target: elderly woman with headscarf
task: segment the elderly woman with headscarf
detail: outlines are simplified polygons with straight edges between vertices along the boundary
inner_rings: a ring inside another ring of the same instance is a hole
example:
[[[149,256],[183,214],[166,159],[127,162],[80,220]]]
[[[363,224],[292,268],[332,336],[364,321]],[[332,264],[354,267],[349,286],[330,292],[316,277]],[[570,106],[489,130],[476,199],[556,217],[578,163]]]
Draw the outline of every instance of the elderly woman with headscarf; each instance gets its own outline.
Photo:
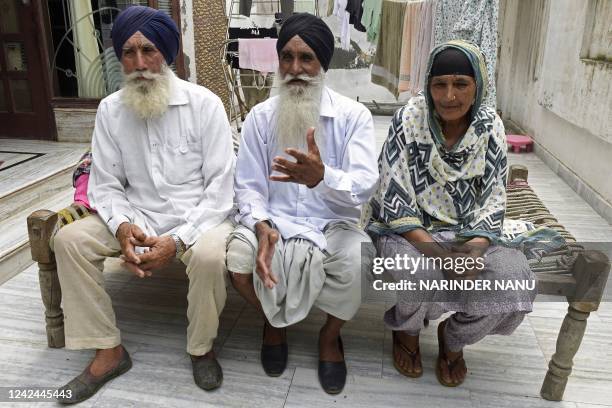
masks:
[[[484,58],[478,47],[463,41],[452,41],[436,47],[430,54],[424,95],[416,96],[395,114],[379,160],[380,183],[368,206],[368,229],[382,258],[421,259],[421,264],[411,269],[399,264],[385,270],[398,282],[405,280],[415,283],[416,290],[397,291],[397,303],[385,313],[385,322],[393,332],[393,356],[396,369],[408,377],[419,377],[423,372],[419,347],[419,333],[426,321],[436,319],[446,312],[456,312],[438,325],[439,354],[435,370],[439,381],[444,386],[458,386],[464,381],[467,371],[461,350],[491,334],[511,334],[531,310],[536,293],[534,276],[523,253],[511,247],[519,243],[526,245],[542,238],[555,238],[550,231],[534,230],[533,225],[504,222],[506,198],[507,149],[502,121],[494,110],[482,104],[486,92],[487,72]],[[494,283],[498,281],[529,282],[520,290],[502,290],[462,291],[468,280]]]

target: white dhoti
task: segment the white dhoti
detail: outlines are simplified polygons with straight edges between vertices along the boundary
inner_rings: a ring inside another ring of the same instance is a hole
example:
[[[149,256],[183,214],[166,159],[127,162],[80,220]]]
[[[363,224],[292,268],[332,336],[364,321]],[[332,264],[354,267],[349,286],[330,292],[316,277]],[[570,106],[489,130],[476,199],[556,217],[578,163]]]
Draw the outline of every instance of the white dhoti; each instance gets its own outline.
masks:
[[[323,231],[328,245],[324,251],[320,249],[310,241],[300,238],[280,239],[275,245],[271,268],[274,275],[278,278],[278,282],[272,289],[266,288],[260,278],[255,272],[258,243],[255,233],[246,227],[239,225],[230,236],[228,243],[227,263],[228,271],[236,273],[253,274],[254,288],[268,321],[275,327],[285,327],[303,320],[308,314],[313,305],[331,315],[343,320],[350,320],[356,313],[361,303],[361,273],[363,264],[368,269],[375,254],[369,236],[356,225],[343,222],[335,222],[328,225]]]

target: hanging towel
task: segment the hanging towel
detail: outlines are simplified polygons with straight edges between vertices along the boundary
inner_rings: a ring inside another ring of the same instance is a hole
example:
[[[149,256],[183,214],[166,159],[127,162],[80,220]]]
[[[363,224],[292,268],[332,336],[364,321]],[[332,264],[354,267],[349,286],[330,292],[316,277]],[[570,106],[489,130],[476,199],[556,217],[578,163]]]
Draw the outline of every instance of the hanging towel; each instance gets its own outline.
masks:
[[[278,57],[276,47],[277,39],[273,38],[255,38],[247,39],[243,38],[238,40],[239,68],[244,69],[250,69],[258,71],[262,73],[275,73],[278,68]]]
[[[399,95],[400,58],[402,46],[402,37],[404,17],[407,3],[395,0],[384,0],[382,5],[381,22],[381,30],[378,36],[378,42],[374,61],[372,65],[371,78],[372,82],[387,89],[397,98]]]
[[[255,38],[277,38],[278,36],[276,27],[269,28],[249,27],[251,28],[228,27],[228,39]],[[232,68],[239,68],[240,64],[238,53],[238,42],[230,42],[227,47],[227,60],[231,65]]]
[[[416,41],[412,49],[412,55],[411,59],[412,63],[410,71],[410,92],[414,95],[422,91],[425,83],[425,78],[427,67],[428,58],[430,53],[433,48],[433,39],[434,13],[436,5],[435,0],[427,0],[421,6],[420,17],[415,36]]]
[[[348,0],[334,0],[334,13],[338,18],[341,24],[340,33],[341,47],[346,50],[350,50],[350,26],[349,22],[350,18],[350,13],[346,11]]]
[[[361,23],[366,29],[367,36],[367,40],[372,43],[376,43],[378,38],[378,34],[380,30],[380,21],[382,6],[382,0],[363,0],[363,12],[362,16]]]
[[[400,65],[398,89],[399,93],[407,91],[411,89],[411,82],[414,80],[411,76],[411,69],[416,60],[412,60],[416,53],[418,30],[420,24],[421,10],[423,2],[413,2],[407,4],[404,16],[401,51],[400,58]]]

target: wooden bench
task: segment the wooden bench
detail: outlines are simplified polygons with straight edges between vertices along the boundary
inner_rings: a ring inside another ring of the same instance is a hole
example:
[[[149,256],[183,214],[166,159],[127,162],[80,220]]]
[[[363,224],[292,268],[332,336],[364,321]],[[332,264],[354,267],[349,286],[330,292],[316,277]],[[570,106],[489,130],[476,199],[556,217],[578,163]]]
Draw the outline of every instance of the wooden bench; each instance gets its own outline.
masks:
[[[546,226],[556,230],[565,238],[568,244],[565,248],[546,255],[539,261],[531,261],[530,264],[537,277],[539,294],[562,295],[567,299],[569,306],[557,338],[556,351],[552,357],[541,390],[541,396],[548,400],[561,401],[573,364],[573,359],[581,343],[586,327],[586,322],[590,313],[598,309],[609,273],[610,265],[608,258],[602,252],[586,250],[581,246],[576,244],[574,238],[548,211],[527,183],[528,172],[525,166],[511,166],[507,189],[507,210],[505,215],[509,218],[527,220],[539,226]],[[67,222],[89,215],[84,207],[73,204],[58,213],[46,210],[40,210],[31,214],[27,219],[32,258],[39,266],[39,277],[42,300],[45,307],[46,329],[49,348],[64,348],[64,334],[63,313],[61,307],[61,292],[54,255],[49,246],[49,241],[57,229]]]

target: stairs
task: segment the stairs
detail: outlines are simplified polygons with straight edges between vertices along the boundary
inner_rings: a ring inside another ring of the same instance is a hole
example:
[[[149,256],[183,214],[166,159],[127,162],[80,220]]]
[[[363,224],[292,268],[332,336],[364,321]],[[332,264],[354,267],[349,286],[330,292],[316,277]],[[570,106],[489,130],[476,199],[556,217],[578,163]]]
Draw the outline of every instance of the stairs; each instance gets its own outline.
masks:
[[[10,139],[0,139],[0,161],[10,155],[11,161],[4,163],[0,169],[0,285],[25,269],[33,263],[30,255],[26,219],[32,212],[39,209],[60,210],[71,203],[74,191],[72,187],[72,173],[76,164],[85,151],[89,148],[89,144],[30,141]]]

